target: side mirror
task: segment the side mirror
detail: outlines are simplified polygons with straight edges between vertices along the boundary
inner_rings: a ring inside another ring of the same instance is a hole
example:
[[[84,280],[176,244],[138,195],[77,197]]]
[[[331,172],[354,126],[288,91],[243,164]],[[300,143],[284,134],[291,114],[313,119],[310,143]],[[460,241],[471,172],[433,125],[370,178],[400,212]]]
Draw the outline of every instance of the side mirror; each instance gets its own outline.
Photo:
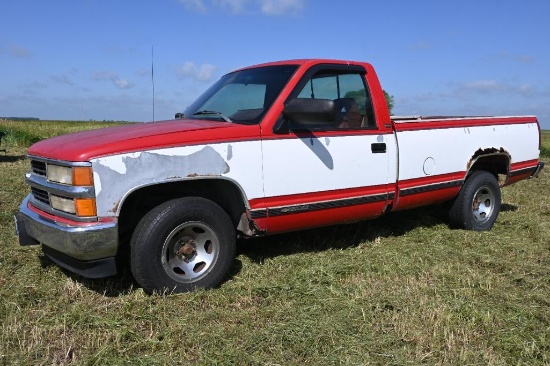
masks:
[[[296,98],[287,103],[284,107],[283,112],[283,116],[294,124],[303,125],[304,127],[325,125],[334,123],[337,114],[334,101],[329,99]]]

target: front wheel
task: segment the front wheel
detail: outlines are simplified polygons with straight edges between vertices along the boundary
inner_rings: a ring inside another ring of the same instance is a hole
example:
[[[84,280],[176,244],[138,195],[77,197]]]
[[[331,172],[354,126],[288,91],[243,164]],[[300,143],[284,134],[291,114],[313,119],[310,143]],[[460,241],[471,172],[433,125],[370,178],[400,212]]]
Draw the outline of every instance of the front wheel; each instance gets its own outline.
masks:
[[[490,230],[494,224],[498,216],[501,205],[501,194],[499,185],[496,177],[492,174],[485,171],[476,171],[470,175],[464,184],[459,194],[452,204],[449,214],[451,225],[455,227],[469,230],[482,231]]]
[[[223,279],[231,266],[235,253],[236,234],[230,218],[222,208],[213,202],[200,197],[187,197],[169,201],[158,206],[143,217],[133,234],[131,242],[131,267],[134,277],[147,293],[160,292],[178,293],[190,291],[199,288],[209,288],[217,286]]]

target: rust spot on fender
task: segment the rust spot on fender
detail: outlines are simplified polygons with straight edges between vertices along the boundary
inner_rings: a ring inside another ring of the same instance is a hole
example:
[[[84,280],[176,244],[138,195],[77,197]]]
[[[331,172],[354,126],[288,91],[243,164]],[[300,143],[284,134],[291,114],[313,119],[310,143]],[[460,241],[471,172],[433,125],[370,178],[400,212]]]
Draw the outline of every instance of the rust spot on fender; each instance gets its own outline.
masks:
[[[109,211],[113,213],[116,213],[117,212],[120,205],[120,200],[117,200],[114,204],[113,208],[110,210]]]
[[[237,231],[241,233],[246,237],[251,237],[265,235],[265,231],[261,230],[252,219],[250,219],[246,213],[247,212],[243,212],[240,218],[239,223],[237,227]]]

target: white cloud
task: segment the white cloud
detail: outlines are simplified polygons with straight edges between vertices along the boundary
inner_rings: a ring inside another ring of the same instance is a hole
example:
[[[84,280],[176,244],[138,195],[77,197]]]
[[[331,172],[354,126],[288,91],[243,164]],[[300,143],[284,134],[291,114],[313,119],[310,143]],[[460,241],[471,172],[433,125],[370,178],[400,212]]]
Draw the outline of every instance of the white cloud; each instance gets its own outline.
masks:
[[[538,114],[544,118],[540,105],[546,105],[550,94],[550,88],[540,88],[527,84],[517,84],[493,80],[478,80],[464,83],[449,83],[444,90],[400,96],[396,93],[394,113],[404,115],[507,115]]]
[[[149,76],[150,78],[152,70],[150,68],[148,69],[140,69],[136,71],[136,74],[141,77]]]
[[[302,10],[304,4],[304,0],[261,0],[259,1],[262,13],[269,15],[284,15],[289,13],[293,14],[297,13]]]
[[[245,6],[248,1],[249,3],[249,0],[214,0],[215,5],[220,7],[229,9],[231,13],[236,14],[237,14],[245,12]]]
[[[487,92],[502,91],[507,89],[507,85],[498,82],[493,80],[477,80],[479,81],[467,82],[463,83],[459,85],[458,90],[463,90],[469,92],[479,92],[483,93]]]
[[[122,78],[116,78],[112,80],[117,87],[121,89],[126,89],[131,87],[132,85],[130,82]]]
[[[0,43],[0,54],[5,54],[16,58],[25,59],[31,58],[32,54],[32,52],[26,48],[19,45],[13,44],[12,44],[8,46],[2,45]]]
[[[487,60],[491,62],[500,61],[511,61],[523,64],[528,64],[532,63],[535,59],[535,57],[531,55],[525,54],[515,54],[507,52],[502,52],[500,53],[491,55],[485,58],[485,60]]]
[[[190,77],[198,81],[209,81],[213,79],[214,75],[218,68],[216,66],[209,64],[196,65],[192,62],[186,62],[181,66],[180,66],[177,72],[180,76],[185,77]]]
[[[514,94],[521,95],[525,97],[532,97],[537,92],[533,86],[528,84],[520,85],[509,84],[509,83],[492,80],[477,80],[479,81],[467,82],[458,84],[451,93],[451,94],[462,97],[466,97],[472,94],[483,94],[487,95],[498,94]]]
[[[133,87],[134,85],[133,83],[119,76],[115,72],[109,71],[103,71],[99,72],[93,72],[93,79],[97,81],[111,81],[117,88],[122,89],[127,89]]]
[[[12,45],[9,50],[9,53],[13,56],[19,58],[30,58],[32,54],[31,51],[21,46],[16,45]]]
[[[60,84],[70,85],[74,85],[73,81],[66,75],[62,74],[60,75],[52,75],[50,76],[51,80],[52,80]]]
[[[261,13],[269,16],[288,15],[286,14],[296,15],[303,9],[306,0],[209,0],[177,0],[184,5],[186,9],[199,12],[206,13],[209,8],[219,8],[229,10],[229,12],[233,14],[252,13]]]
[[[177,0],[184,5],[186,9],[193,11],[203,12],[202,13],[206,12],[206,7],[203,0]]]

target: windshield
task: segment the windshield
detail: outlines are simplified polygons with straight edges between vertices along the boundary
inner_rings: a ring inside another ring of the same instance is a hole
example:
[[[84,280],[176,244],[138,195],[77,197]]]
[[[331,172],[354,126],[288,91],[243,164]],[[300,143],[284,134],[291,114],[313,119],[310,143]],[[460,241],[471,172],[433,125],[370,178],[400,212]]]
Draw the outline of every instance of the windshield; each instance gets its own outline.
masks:
[[[248,69],[231,73],[224,76],[212,86],[184,111],[185,119],[203,119],[250,124],[258,124],[297,68],[297,65],[284,65],[282,66],[270,66]]]

